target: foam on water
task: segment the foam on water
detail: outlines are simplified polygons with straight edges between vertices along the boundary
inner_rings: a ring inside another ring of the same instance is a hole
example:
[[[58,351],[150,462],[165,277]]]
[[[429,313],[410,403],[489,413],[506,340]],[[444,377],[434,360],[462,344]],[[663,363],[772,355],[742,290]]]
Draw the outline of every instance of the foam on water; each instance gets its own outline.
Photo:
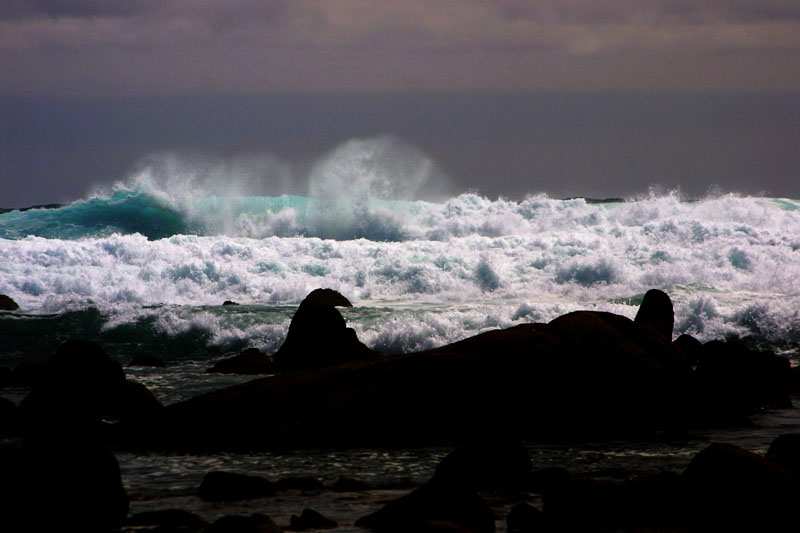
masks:
[[[725,196],[684,203],[675,193],[620,203],[598,204],[536,196],[517,202],[465,194],[440,202],[375,200],[394,222],[394,238],[387,240],[385,227],[369,222],[376,238],[326,239],[310,235],[317,212],[312,197],[269,197],[207,198],[194,207],[208,216],[204,219],[185,213],[180,227],[206,228],[195,233],[147,237],[138,231],[95,236],[13,236],[0,239],[0,293],[12,295],[26,313],[47,314],[95,308],[107,319],[106,330],[141,322],[171,337],[190,331],[207,331],[209,343],[222,346],[245,343],[272,350],[279,342],[292,308],[313,288],[330,287],[343,292],[361,307],[348,318],[367,342],[384,351],[398,352],[450,342],[485,329],[527,321],[545,321],[575,308],[605,309],[631,316],[636,312],[632,297],[654,287],[667,290],[676,302],[676,333],[691,333],[706,338],[730,334],[751,335],[787,350],[800,344],[800,211],[796,200]],[[210,310],[227,299],[250,305],[256,310],[224,319]],[[280,320],[260,315],[277,306],[287,306]],[[235,211],[237,223],[226,227],[214,221]],[[76,204],[40,215],[57,219],[59,212],[88,207]],[[174,219],[177,205],[164,210]],[[332,235],[345,231],[332,223]],[[108,203],[119,202],[120,196],[110,196]],[[11,224],[21,215],[9,213]]]

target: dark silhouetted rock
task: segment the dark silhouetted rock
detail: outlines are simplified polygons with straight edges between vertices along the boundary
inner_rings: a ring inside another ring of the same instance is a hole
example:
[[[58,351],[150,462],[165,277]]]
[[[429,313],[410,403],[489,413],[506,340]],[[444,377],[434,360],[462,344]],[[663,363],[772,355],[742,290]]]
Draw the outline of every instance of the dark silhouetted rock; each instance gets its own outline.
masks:
[[[0,293],[0,311],[14,311],[19,309],[19,306],[13,299],[6,295]]]
[[[537,533],[545,530],[545,524],[542,512],[538,509],[526,503],[521,503],[514,506],[511,510],[506,520],[508,533]]]
[[[324,488],[324,484],[320,479],[309,476],[287,476],[274,481],[274,487],[276,491],[284,491],[295,490],[307,492],[313,492],[325,489]]]
[[[370,529],[377,533],[403,533],[422,530],[433,521],[448,522],[476,533],[491,533],[495,531],[495,517],[490,507],[474,492],[459,486],[445,483],[429,483],[408,494],[388,503],[381,509],[356,521],[355,526]]]
[[[39,364],[31,362],[22,362],[14,367],[12,375],[13,384],[17,386],[27,387],[36,385],[45,374],[45,370],[43,366]]]
[[[228,516],[220,518],[203,530],[203,533],[281,533],[282,529],[275,524],[272,519],[262,514],[254,513],[250,517],[238,516]]]
[[[121,525],[128,512],[128,499],[123,487],[117,462],[114,456],[100,445],[75,440],[54,441],[21,441],[4,443],[0,448],[0,520],[7,531],[54,531],[64,529],[66,524],[79,524],[82,531],[106,531]]]
[[[729,444],[714,443],[696,455],[691,461],[682,476],[688,500],[687,506],[689,525],[700,528],[714,528],[718,530],[757,527],[757,530],[775,530],[775,526],[793,518],[793,502],[796,496],[790,491],[790,474],[784,467],[759,455]]]
[[[667,340],[671,341],[674,324],[674,311],[672,301],[666,293],[657,289],[651,289],[646,292],[639,309],[635,317],[634,322],[647,325],[664,336]]]
[[[126,380],[121,365],[112,359],[95,343],[73,340],[62,344],[44,366],[44,373],[31,392],[20,404],[24,411],[35,418],[62,423],[70,415],[94,417],[143,418],[154,414],[161,409],[161,404],[145,386]]]
[[[296,531],[304,531],[310,529],[331,529],[339,527],[336,521],[327,518],[318,512],[307,508],[302,511],[301,516],[293,515],[291,516],[289,530]]]
[[[774,439],[769,448],[766,455],[767,459],[771,460],[785,468],[793,477],[795,483],[800,482],[800,434],[783,434]]]
[[[549,490],[543,497],[543,512],[548,524],[558,531],[610,530],[623,529],[630,525],[629,518],[630,509],[627,502],[622,496],[617,486],[609,482],[573,477]]]
[[[156,356],[148,354],[144,354],[142,355],[138,355],[132,358],[129,366],[140,367],[145,367],[166,368],[166,364],[163,360]]]
[[[344,319],[335,306],[351,307],[350,302],[339,293],[330,289],[315,289],[301,303],[291,322],[285,342],[273,357],[274,366],[281,372],[302,371],[355,361],[380,359],[382,357],[359,341],[354,330],[347,327]]]
[[[186,532],[191,531],[198,531],[209,525],[209,522],[197,514],[188,511],[177,509],[168,509],[164,510],[152,511],[134,514],[126,521],[126,525],[131,526],[163,526]]]
[[[532,469],[530,457],[523,443],[518,440],[490,439],[468,444],[450,453],[440,462],[435,471],[433,479],[459,485],[474,490],[497,489],[521,489],[529,486]]]
[[[672,344],[681,351],[692,366],[697,365],[702,357],[703,350],[703,346],[700,341],[688,334],[681,334]]]
[[[243,351],[238,355],[233,357],[220,360],[211,368],[206,371],[209,373],[226,373],[252,375],[263,374],[270,374],[274,373],[274,368],[271,359],[262,352],[254,348],[250,348]]]
[[[0,367],[0,388],[4,388],[13,385],[13,373],[11,368],[7,367]]]
[[[205,474],[199,489],[200,498],[211,501],[231,501],[271,496],[275,494],[275,485],[265,478],[222,471],[216,471]]]
[[[352,303],[340,293],[332,289],[324,288],[318,288],[309,293],[304,300],[306,302],[317,305],[336,307],[352,307]]]
[[[0,397],[0,437],[21,437],[27,435],[32,428],[32,422],[26,417],[15,403],[5,398]]]
[[[229,300],[225,300],[222,305],[225,306],[236,306],[240,305],[240,304],[234,301]]]
[[[332,487],[334,491],[349,492],[357,492],[366,491],[371,489],[370,485],[365,482],[355,478],[344,476],[340,476]]]
[[[648,327],[611,313],[577,312],[556,319],[549,324],[524,324],[508,329],[491,331],[436,349],[374,361],[361,361],[304,372],[280,374],[202,395],[167,407],[150,427],[129,427],[131,438],[149,437],[153,446],[176,448],[233,449],[283,447],[356,446],[398,446],[468,441],[487,427],[509,428],[508,432],[525,440],[552,436],[629,435],[682,425],[692,410],[692,369],[671,343]]]
[[[754,409],[762,406],[783,407],[792,407],[789,395],[790,375],[790,364],[788,360],[773,353],[751,350],[741,341],[732,340],[727,342],[719,341],[711,341],[704,344],[702,355],[695,372],[696,380],[699,387],[701,406],[714,412],[747,414]]]

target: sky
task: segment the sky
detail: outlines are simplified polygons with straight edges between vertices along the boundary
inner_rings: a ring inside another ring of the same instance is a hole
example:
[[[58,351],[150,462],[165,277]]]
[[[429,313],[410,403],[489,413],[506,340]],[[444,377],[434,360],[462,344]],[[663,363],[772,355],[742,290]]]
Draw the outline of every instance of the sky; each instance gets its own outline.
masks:
[[[439,180],[452,190],[515,198],[542,192],[554,196],[629,197],[655,189],[679,189],[689,197],[715,190],[800,198],[800,3],[795,0],[653,0],[648,2],[576,0],[288,0],[130,0],[108,1],[2,0],[0,14],[0,207],[69,201],[86,196],[94,187],[127,179],[155,161],[185,173],[199,170],[240,174],[269,191],[303,192],[309,168],[355,138],[377,151],[392,139],[392,156],[431,160]]]

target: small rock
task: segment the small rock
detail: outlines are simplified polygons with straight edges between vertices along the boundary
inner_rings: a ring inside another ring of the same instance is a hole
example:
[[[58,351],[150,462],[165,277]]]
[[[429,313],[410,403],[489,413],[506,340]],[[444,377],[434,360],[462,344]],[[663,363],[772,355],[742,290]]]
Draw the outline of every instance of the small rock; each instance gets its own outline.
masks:
[[[318,512],[307,508],[302,511],[301,516],[293,515],[291,516],[289,530],[298,531],[304,531],[308,529],[331,529],[339,527],[336,521],[327,518]]]
[[[526,487],[529,483],[532,470],[531,461],[527,450],[521,441],[496,439],[488,441],[470,443],[448,454],[437,466],[433,479],[437,481],[445,481],[475,490],[488,489],[518,489]]]
[[[225,306],[236,306],[240,305],[240,304],[234,301],[229,300],[225,300],[222,305]]]
[[[269,357],[257,349],[250,348],[243,351],[238,355],[231,358],[227,358],[219,361],[211,368],[206,371],[208,373],[226,373],[250,375],[266,374],[270,374],[274,373],[274,368],[272,362]]]

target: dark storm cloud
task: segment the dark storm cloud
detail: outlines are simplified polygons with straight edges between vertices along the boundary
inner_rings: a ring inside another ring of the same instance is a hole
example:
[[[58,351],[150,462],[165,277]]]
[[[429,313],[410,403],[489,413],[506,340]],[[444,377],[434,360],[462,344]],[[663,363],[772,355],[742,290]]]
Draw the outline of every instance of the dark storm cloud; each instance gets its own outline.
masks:
[[[800,5],[795,1],[713,1],[665,0],[650,2],[575,0],[516,1],[512,0],[413,0],[374,2],[365,0],[217,1],[203,0],[86,2],[25,1],[4,2],[0,15],[0,66],[7,73],[0,86],[3,92],[103,93],[235,91],[246,92],[293,91],[546,90],[708,90],[794,90],[800,83],[796,65],[800,59]]]

